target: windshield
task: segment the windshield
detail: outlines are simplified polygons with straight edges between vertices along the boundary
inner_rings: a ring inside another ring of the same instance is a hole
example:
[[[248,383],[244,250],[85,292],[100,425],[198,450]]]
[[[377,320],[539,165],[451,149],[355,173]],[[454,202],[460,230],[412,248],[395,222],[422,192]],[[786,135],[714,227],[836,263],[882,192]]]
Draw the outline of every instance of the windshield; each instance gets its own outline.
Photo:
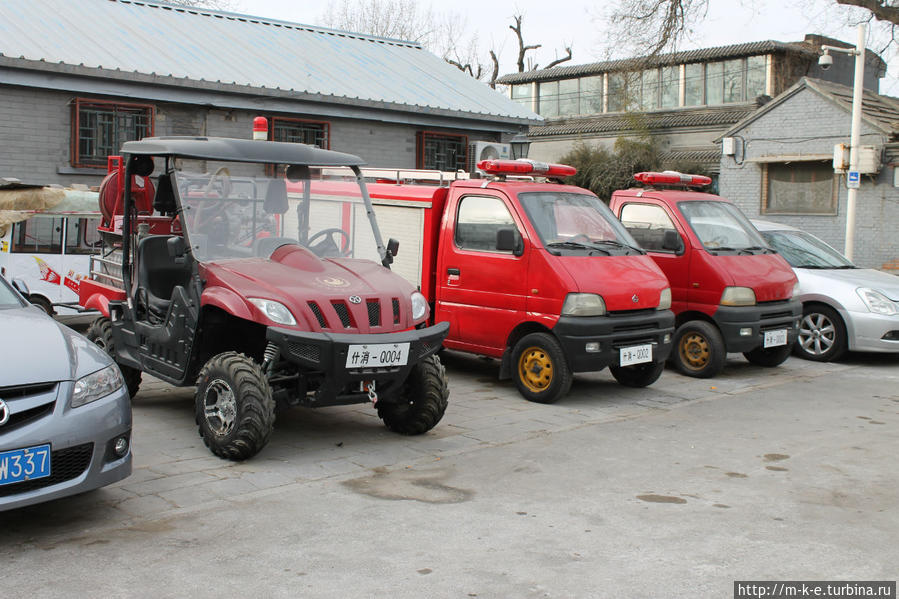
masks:
[[[9,285],[6,280],[0,277],[0,309],[21,308],[23,305],[21,301]]]
[[[181,206],[182,222],[194,256],[199,262],[254,256],[268,257],[276,245],[262,240],[274,238],[300,243],[321,257],[353,257],[380,261],[376,239],[362,199],[361,190],[350,169],[328,168],[330,178],[339,170],[337,179],[322,180],[317,169],[300,168],[298,177],[292,178],[264,175],[240,174],[261,170],[260,165],[207,162],[208,168],[200,170],[196,161],[184,161],[181,170],[175,171],[175,181]]]
[[[605,204],[595,196],[577,193],[551,192],[531,192],[518,194],[519,200],[544,246],[549,249],[553,249],[599,251],[603,255],[635,253],[644,253],[638,247],[636,242],[616,218]]]
[[[765,250],[767,246],[760,235],[737,207],[727,202],[719,201],[691,201],[678,203],[679,209],[705,248],[711,251]]]
[[[851,268],[855,266],[841,254],[821,240],[807,233],[800,231],[787,231],[763,231],[762,234],[766,241],[784,257],[791,266],[798,268]]]

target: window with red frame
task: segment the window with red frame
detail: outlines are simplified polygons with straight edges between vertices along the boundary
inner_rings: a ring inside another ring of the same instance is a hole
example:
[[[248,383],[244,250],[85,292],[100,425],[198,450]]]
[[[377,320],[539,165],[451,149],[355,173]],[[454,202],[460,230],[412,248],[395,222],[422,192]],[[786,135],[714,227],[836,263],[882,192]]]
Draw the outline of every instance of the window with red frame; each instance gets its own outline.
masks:
[[[153,135],[155,111],[153,105],[146,105],[79,99],[74,102],[73,127],[73,166],[105,167],[107,163],[107,156],[119,153],[124,142],[136,140]]]
[[[445,171],[466,170],[467,158],[467,136],[438,133],[424,131],[418,133],[417,138],[418,151],[416,168],[423,169],[431,169]]]

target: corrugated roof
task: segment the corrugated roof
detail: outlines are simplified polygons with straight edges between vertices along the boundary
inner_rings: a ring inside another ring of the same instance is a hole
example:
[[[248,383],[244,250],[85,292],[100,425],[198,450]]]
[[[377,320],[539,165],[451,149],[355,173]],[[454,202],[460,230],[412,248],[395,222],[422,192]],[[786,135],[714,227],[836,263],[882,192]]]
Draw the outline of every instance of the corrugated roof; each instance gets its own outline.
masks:
[[[641,57],[598,62],[580,65],[562,66],[545,69],[505,75],[496,80],[502,84],[510,84],[586,76],[615,71],[625,71],[654,66],[662,66],[695,62],[700,62],[781,52],[790,52],[806,54],[810,56],[818,55],[809,46],[801,42],[789,43],[769,40],[663,54],[652,57]]]
[[[631,115],[622,113],[589,117],[568,119],[563,121],[554,121],[545,125],[531,125],[527,136],[533,139],[552,136],[606,133],[629,131],[639,128],[658,129],[730,125],[745,118],[756,110],[757,106],[752,104],[730,107],[724,110],[703,108],[694,110],[661,111]]]
[[[164,2],[121,0],[47,0],[9,1],[0,1],[0,56],[68,67],[103,69],[97,75],[128,80],[129,75],[154,75],[159,83],[193,81],[232,85],[244,92],[248,87],[260,90],[288,90],[300,97],[327,101],[329,97],[357,104],[378,103],[394,109],[419,112],[450,110],[470,118],[488,118],[518,122],[540,120],[537,115],[423,49],[420,44],[230,13],[170,5]]]

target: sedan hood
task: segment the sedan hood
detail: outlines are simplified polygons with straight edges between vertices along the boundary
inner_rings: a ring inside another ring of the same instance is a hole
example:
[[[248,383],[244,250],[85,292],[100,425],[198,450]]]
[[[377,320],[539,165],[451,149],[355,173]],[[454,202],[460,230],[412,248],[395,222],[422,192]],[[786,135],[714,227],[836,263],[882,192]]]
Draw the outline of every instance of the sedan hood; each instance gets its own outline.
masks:
[[[856,288],[863,287],[871,288],[881,292],[893,301],[899,301],[899,277],[873,269],[809,269],[797,268],[795,272],[799,275],[802,292],[810,291],[826,291],[828,287],[843,286]]]
[[[40,309],[30,306],[25,308],[17,308],[0,311],[0,337],[6,341],[0,345],[0,387],[16,386],[28,384],[74,380],[101,369],[111,363],[111,359],[99,348],[80,335],[53,320]]]

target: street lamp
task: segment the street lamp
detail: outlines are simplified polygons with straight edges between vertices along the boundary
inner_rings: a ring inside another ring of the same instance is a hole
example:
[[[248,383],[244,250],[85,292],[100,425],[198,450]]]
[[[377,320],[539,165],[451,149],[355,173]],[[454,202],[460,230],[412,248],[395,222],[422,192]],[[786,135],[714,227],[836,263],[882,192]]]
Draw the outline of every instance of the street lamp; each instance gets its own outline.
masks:
[[[513,160],[514,159],[527,158],[530,144],[531,143],[526,134],[519,132],[509,140]]]
[[[857,40],[855,49],[822,45],[823,54],[819,58],[818,62],[822,69],[827,69],[834,63],[829,51],[840,52],[855,56],[855,65],[850,135],[850,158],[849,171],[847,175],[847,188],[846,227],[844,253],[849,260],[853,259],[856,207],[858,189],[860,178],[858,170],[863,88],[864,77],[866,28],[865,24],[859,24]]]

